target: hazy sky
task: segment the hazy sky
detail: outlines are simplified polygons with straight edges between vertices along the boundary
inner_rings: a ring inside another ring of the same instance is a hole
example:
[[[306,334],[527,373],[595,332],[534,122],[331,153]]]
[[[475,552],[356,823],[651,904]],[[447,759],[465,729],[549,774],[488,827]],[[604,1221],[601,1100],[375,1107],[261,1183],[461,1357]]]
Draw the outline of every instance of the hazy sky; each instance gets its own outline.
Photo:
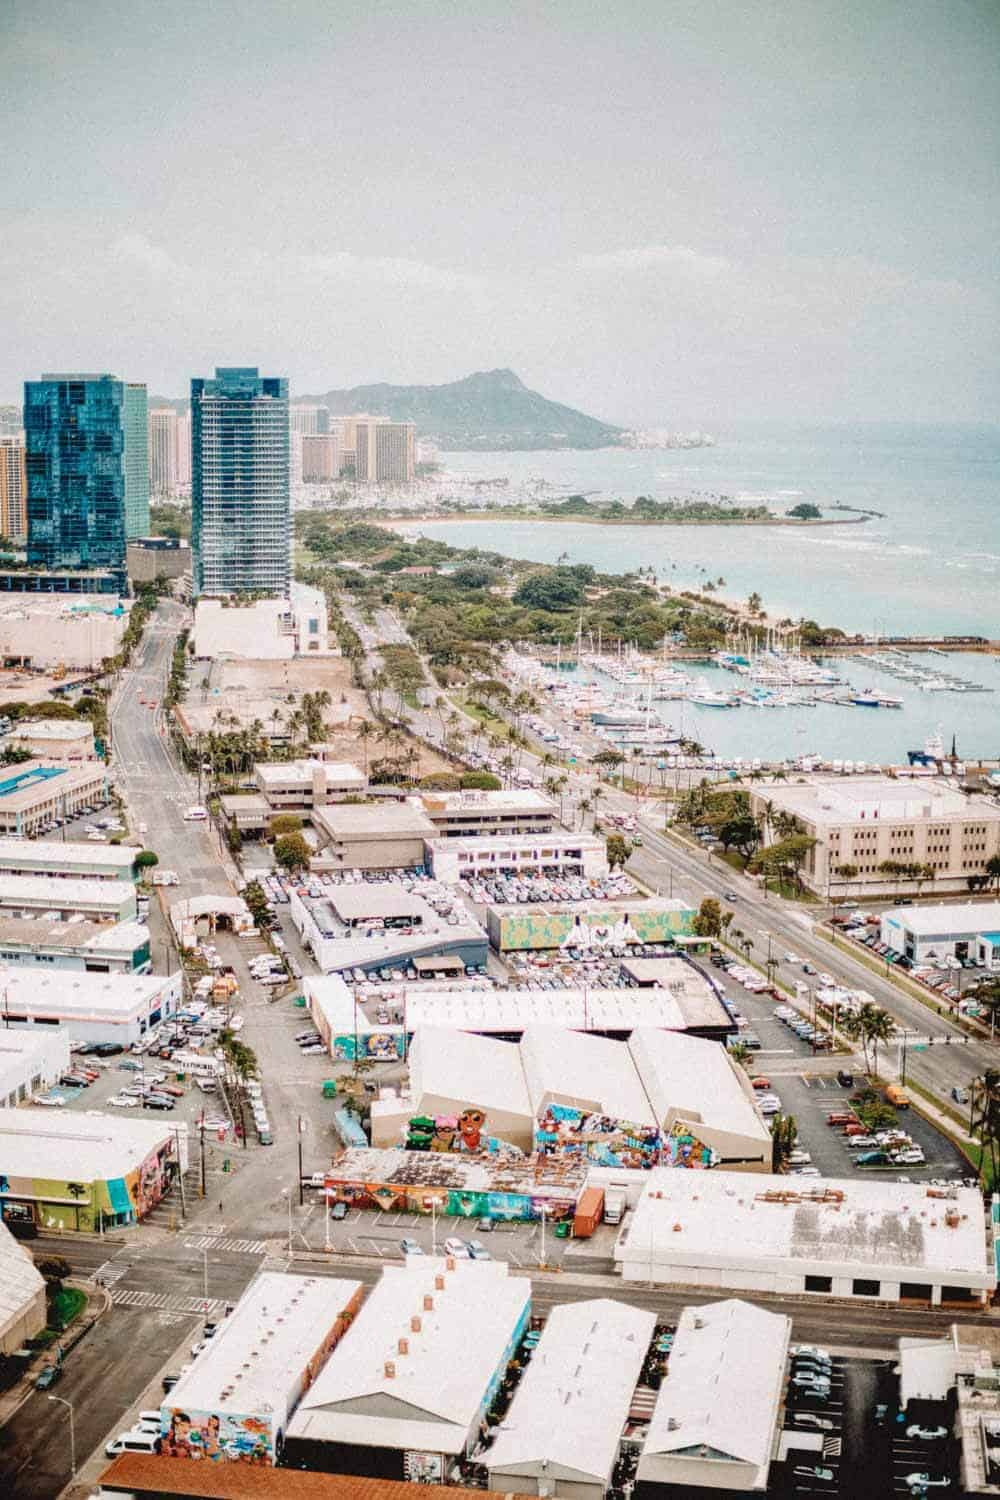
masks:
[[[612,420],[709,425],[731,417],[997,421],[1000,208],[1000,7],[995,0],[599,0],[283,0],[0,1],[0,399],[18,399],[22,380],[48,369],[109,369],[170,395],[219,363],[251,363],[290,377],[294,394],[375,380],[436,383],[504,364],[535,388]]]

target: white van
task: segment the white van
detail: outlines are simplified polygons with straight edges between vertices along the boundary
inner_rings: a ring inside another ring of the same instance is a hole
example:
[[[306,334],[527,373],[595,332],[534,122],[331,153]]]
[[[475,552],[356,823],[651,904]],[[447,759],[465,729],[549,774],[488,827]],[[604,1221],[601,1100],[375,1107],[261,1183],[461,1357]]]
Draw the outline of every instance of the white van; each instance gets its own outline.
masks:
[[[206,820],[208,815],[205,807],[198,805],[187,808],[184,814],[184,820],[191,821],[197,821]]]
[[[134,1429],[120,1434],[105,1445],[105,1454],[110,1459],[124,1453],[133,1453],[156,1454],[160,1435],[140,1429]]]

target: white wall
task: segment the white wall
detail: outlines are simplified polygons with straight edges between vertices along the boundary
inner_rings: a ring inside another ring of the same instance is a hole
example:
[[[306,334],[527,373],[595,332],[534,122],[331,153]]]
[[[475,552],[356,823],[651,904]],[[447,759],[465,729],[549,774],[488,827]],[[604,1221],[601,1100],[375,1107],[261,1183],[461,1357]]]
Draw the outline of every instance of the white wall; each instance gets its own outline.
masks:
[[[74,615],[39,610],[34,612],[26,604],[23,613],[0,613],[0,655],[24,659],[36,668],[51,669],[62,665],[71,670],[90,669],[99,666],[102,659],[117,654],[128,619],[127,609],[122,615],[78,613]],[[108,607],[108,599],[102,598],[101,603]],[[77,603],[86,603],[82,597]]]
[[[39,1028],[28,1039],[22,1029],[6,1029],[0,1032],[0,1107],[14,1107],[34,1091],[42,1091],[55,1082],[69,1068],[70,1054],[69,1036],[64,1027],[52,1028]],[[26,1044],[19,1048],[18,1041]]]
[[[218,599],[202,599],[195,605],[194,647],[196,658],[208,658],[227,655],[254,660],[272,660],[291,659],[294,654],[294,635],[291,629],[282,630],[280,622],[289,612],[288,602],[280,599],[258,601],[251,605],[227,607]]]

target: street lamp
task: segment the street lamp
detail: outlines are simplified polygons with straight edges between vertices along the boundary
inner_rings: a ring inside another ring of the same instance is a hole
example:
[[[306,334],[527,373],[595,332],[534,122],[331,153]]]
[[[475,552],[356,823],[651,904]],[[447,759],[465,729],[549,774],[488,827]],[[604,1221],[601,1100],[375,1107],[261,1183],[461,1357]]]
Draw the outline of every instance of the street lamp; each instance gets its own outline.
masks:
[[[540,1269],[546,1265],[546,1224],[549,1211],[549,1206],[543,1203],[539,1207],[539,1211],[541,1222],[541,1243],[539,1267]]]
[[[282,1189],[282,1197],[286,1200],[288,1229],[287,1234],[287,1250],[289,1257],[292,1255],[292,1204],[291,1195],[288,1189]]]
[[[74,1406],[72,1402],[58,1396],[49,1394],[47,1398],[50,1402],[55,1402],[66,1407],[69,1413],[71,1460],[71,1477],[75,1479],[77,1471],[75,1441]]]
[[[430,1195],[424,1199],[424,1207],[429,1206],[431,1210],[432,1222],[432,1255],[437,1255],[436,1222],[436,1210],[438,1206],[443,1206],[446,1201],[443,1197],[436,1195]]]

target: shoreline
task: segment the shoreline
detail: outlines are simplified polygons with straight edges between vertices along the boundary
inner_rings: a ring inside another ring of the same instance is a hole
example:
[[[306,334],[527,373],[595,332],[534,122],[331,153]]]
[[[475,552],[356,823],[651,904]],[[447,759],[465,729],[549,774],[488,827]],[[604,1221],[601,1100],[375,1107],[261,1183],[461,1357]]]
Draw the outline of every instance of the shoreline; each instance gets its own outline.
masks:
[[[417,523],[484,522],[510,521],[537,524],[580,524],[605,526],[662,527],[759,527],[786,526],[798,529],[808,529],[866,523],[872,518],[867,514],[841,518],[804,520],[777,516],[764,518],[675,519],[588,516],[569,513],[557,516],[522,512],[512,508],[499,507],[493,510],[413,512],[405,516],[394,515],[376,519],[374,523],[393,529]]]

